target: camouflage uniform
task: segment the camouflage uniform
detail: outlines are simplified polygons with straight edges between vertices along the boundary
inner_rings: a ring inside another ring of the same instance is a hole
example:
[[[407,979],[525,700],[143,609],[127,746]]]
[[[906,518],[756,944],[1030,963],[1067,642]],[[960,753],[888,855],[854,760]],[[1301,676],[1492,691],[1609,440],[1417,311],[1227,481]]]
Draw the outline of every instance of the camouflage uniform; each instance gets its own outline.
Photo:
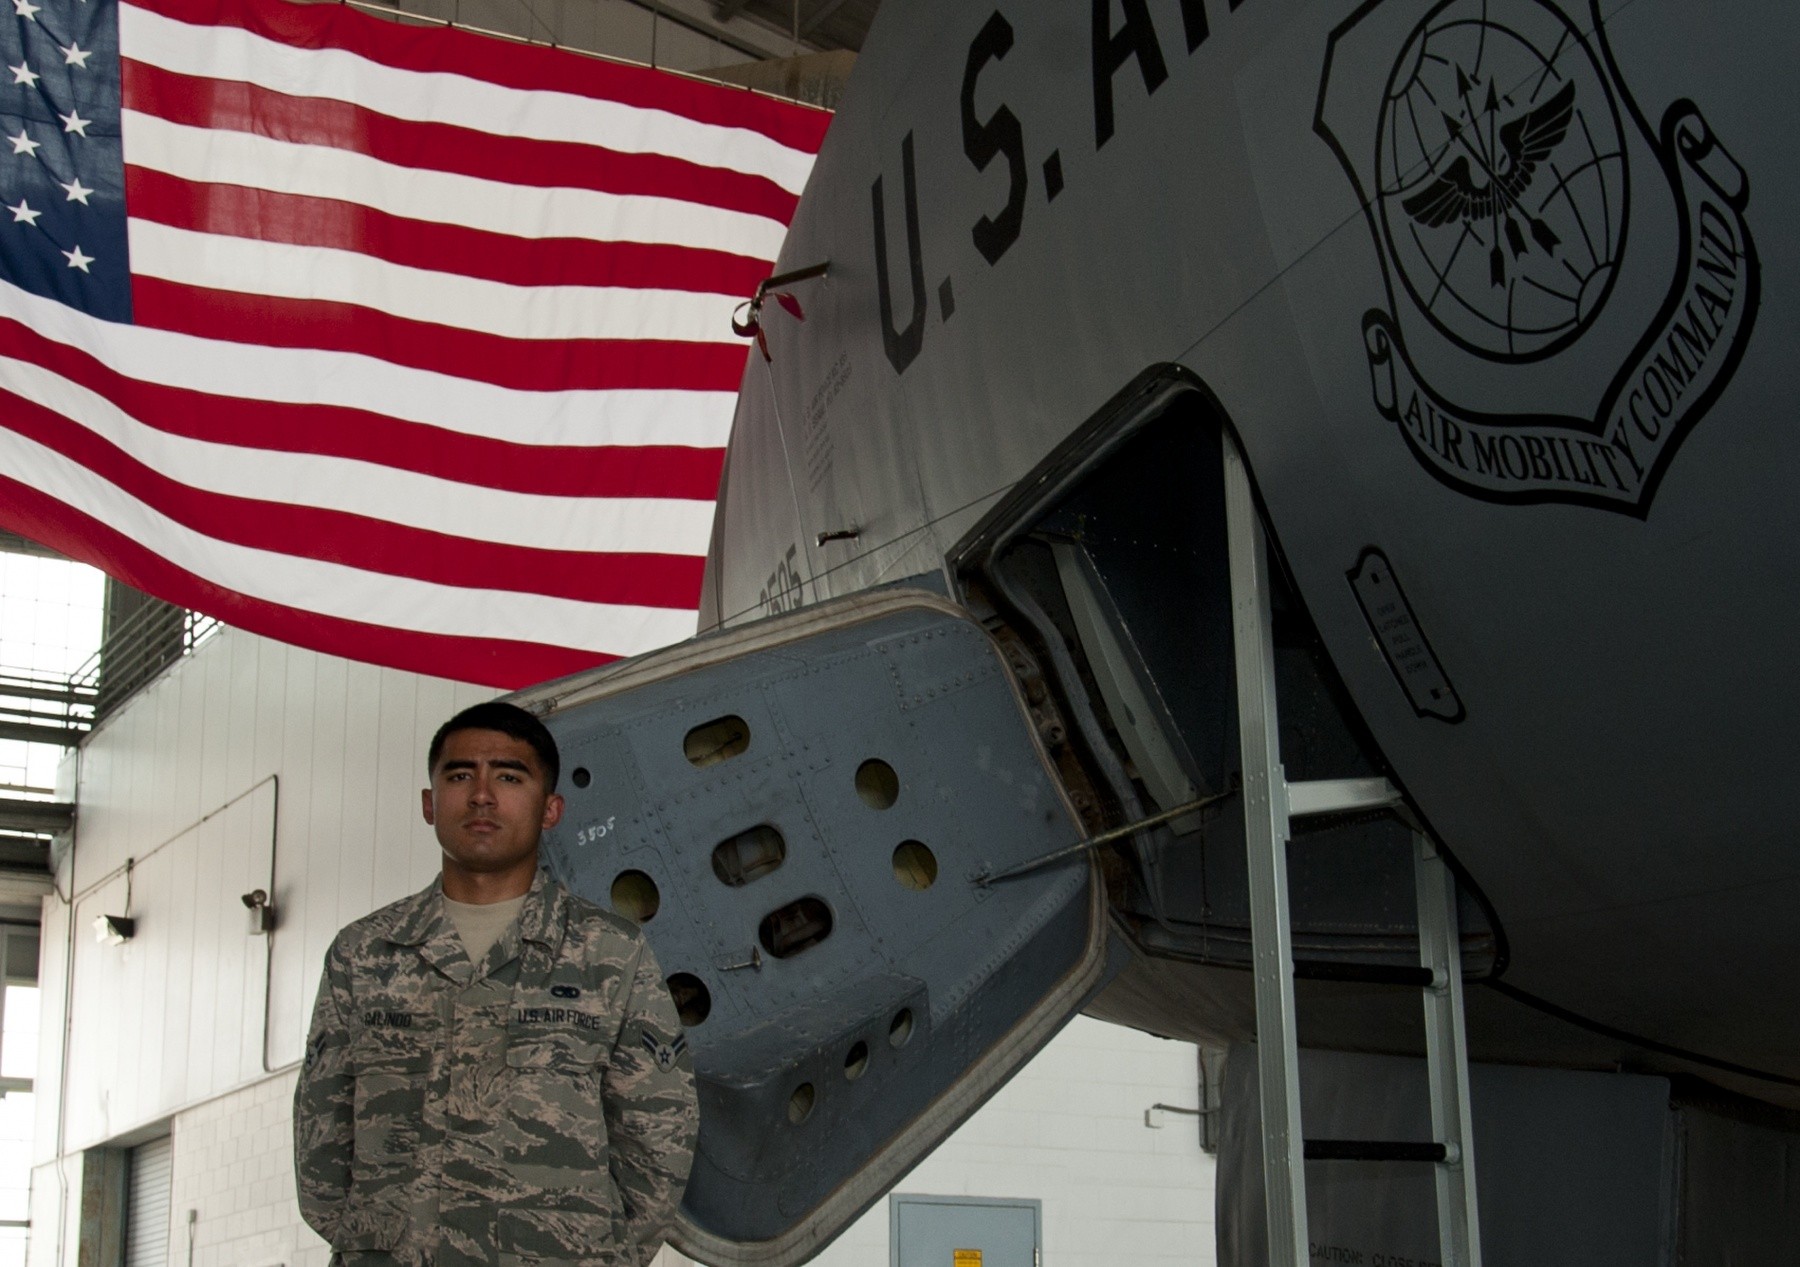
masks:
[[[408,1267],[637,1267],[651,1258],[675,1212],[691,1163],[699,1119],[690,1056],[655,958],[635,926],[565,891],[540,870],[516,921],[478,965],[470,962],[444,910],[439,883],[345,928],[329,950],[295,1100],[296,1173],[302,1214],[350,1267],[396,1263]]]

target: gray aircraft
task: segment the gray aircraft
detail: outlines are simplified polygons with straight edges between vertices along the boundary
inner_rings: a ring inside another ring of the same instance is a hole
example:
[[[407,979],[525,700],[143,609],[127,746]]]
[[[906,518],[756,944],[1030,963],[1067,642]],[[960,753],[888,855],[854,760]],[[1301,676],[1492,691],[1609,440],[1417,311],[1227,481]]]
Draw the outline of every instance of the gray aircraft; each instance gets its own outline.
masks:
[[[1787,4],[1646,0],[910,0],[881,10],[801,203],[775,279],[742,318],[755,335],[722,486],[697,640],[521,694],[556,727],[574,784],[550,857],[574,886],[644,921],[684,1016],[702,1085],[703,1133],[676,1243],[709,1263],[797,1264],[819,1251],[1078,1012],[1233,1050],[1226,1069],[1264,1073],[1256,1145],[1301,1154],[1269,1121],[1273,1038],[1317,1052],[1421,1054],[1419,855],[1447,859],[1470,1052],[1488,1262],[1767,1262],[1800,1218],[1800,836],[1790,822],[1800,698],[1800,446],[1792,429],[1800,170],[1793,157],[1800,19]],[[1604,1167],[1657,1195],[1579,1253],[1580,1214],[1519,1215],[1521,1183],[1562,1153],[1553,1136],[1622,1085],[1653,1087],[1649,1152],[1617,1147]],[[1221,1262],[1296,1261],[1280,1227],[1220,1202]],[[1309,1191],[1359,1167],[1421,1165],[1351,1154],[1304,1163]],[[1482,1110],[1482,1085],[1511,1071],[1518,1114]],[[1551,1137],[1515,1124],[1559,1104]],[[1311,1257],[1360,1260],[1316,1236]]]

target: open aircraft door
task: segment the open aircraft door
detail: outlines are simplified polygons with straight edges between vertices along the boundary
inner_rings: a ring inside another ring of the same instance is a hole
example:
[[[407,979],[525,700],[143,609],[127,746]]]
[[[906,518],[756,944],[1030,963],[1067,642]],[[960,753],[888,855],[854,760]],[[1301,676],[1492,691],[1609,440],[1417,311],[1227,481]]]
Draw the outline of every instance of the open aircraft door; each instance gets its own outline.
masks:
[[[712,1264],[790,1264],[809,1258],[903,1175],[1033,1054],[1105,980],[1108,942],[1103,889],[1087,851],[991,884],[983,881],[1080,840],[1085,833],[1051,753],[1064,731],[1047,696],[1027,699],[1024,651],[1003,646],[963,610],[924,590],[900,587],[832,601],[536,688],[513,698],[543,714],[561,746],[568,811],[544,843],[548,866],[576,892],[641,921],[681,1009],[698,1074],[702,1119],[699,1149],[673,1243]]]

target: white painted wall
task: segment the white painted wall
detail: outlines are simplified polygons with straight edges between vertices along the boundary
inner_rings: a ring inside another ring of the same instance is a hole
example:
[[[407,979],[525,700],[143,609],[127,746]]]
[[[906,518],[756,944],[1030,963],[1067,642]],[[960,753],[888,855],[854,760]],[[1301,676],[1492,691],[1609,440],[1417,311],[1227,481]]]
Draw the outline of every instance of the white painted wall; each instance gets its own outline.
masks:
[[[1033,1199],[1042,1201],[1043,1267],[1197,1267],[1214,1264],[1214,1159],[1200,1148],[1197,1118],[1156,1112],[1147,1128],[1144,1113],[1154,1104],[1197,1106],[1196,1048],[1079,1016],[990,1101],[895,1187],[895,1193]],[[813,1262],[819,1267],[872,1267],[890,1262],[889,1200],[876,1204]]]
[[[144,1128],[298,1060],[326,947],[341,925],[427,884],[437,869],[437,848],[417,809],[426,746],[435,727],[459,708],[493,695],[491,690],[346,662],[225,629],[100,726],[81,751],[76,846],[57,883],[73,907],[52,896],[44,905],[43,998],[35,1159],[39,1163]],[[271,936],[251,936],[240,895],[260,886],[272,893],[279,925]],[[126,913],[128,878],[136,936],[124,945],[99,945],[90,928],[97,915]],[[57,1133],[64,1023],[69,1027],[67,1112]],[[74,1008],[65,1015],[63,987],[72,961]]]
[[[416,809],[429,736],[453,711],[491,695],[490,690],[362,666],[225,629],[96,730],[83,750],[75,853],[58,878],[60,897],[46,899],[30,1267],[74,1267],[74,1214],[84,1148],[169,1131],[174,1135],[173,1267],[187,1267],[188,1209],[195,1210],[193,1267],[325,1267],[325,1246],[300,1222],[292,1188],[290,1094],[325,948],[341,925],[426,884],[437,870],[437,847]],[[1042,1199],[1047,1266],[1211,1264],[1212,1161],[1200,1152],[1193,1118],[1160,1115],[1164,1129],[1146,1129],[1143,1111],[1156,1102],[1193,1105],[1196,1095],[1195,1049],[1080,1018],[899,1186],[905,1192]],[[879,1203],[816,1261],[830,1267],[888,1262],[887,1204]],[[124,914],[127,861],[137,935],[125,945],[99,945],[88,926],[98,913]],[[250,936],[239,895],[259,886],[273,892],[279,923],[273,936]],[[61,1119],[64,1023],[68,1022],[66,1111]]]
[[[173,1157],[171,1267],[328,1267],[329,1248],[299,1218],[295,1195],[291,1134],[291,1106],[296,1074],[290,1071],[178,1115],[172,1124]]]

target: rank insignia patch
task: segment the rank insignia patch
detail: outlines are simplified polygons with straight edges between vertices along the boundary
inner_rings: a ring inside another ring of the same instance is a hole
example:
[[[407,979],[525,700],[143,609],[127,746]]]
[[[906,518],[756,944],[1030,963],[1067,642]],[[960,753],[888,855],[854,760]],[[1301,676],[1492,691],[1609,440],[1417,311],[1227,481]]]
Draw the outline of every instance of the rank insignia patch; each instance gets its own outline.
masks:
[[[671,1043],[661,1043],[648,1033],[642,1036],[643,1046],[661,1071],[668,1072],[673,1068],[678,1058],[687,1048],[687,1041],[684,1035],[679,1036]]]

